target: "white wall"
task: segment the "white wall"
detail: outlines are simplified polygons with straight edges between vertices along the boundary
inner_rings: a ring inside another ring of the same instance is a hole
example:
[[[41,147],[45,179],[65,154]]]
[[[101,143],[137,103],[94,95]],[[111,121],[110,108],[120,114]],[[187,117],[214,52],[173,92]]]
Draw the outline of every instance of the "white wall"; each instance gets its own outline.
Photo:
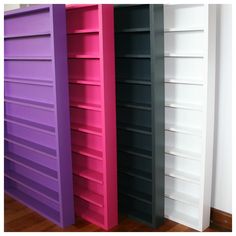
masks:
[[[214,157],[213,172],[212,195],[212,207],[227,212],[232,213],[232,150],[231,139],[232,129],[231,125],[232,121],[232,115],[231,110],[232,104],[231,92],[232,66],[231,62],[232,54],[232,21],[231,23],[232,13],[231,5],[224,5],[219,5],[217,11],[217,33],[216,78],[216,100],[215,123]]]
[[[4,4],[4,11],[7,11],[16,9],[20,7],[20,4]]]

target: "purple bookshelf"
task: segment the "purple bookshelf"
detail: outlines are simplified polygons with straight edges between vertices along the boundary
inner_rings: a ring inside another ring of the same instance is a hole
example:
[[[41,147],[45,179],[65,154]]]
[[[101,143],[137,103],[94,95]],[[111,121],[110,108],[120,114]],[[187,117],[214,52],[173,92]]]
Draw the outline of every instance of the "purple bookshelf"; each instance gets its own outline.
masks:
[[[53,222],[63,227],[74,223],[74,213],[70,135],[69,110],[69,102],[67,80],[66,18],[64,5],[39,5],[6,12],[4,18],[4,62],[5,112],[4,116],[5,128],[5,192],[12,197],[26,205]]]

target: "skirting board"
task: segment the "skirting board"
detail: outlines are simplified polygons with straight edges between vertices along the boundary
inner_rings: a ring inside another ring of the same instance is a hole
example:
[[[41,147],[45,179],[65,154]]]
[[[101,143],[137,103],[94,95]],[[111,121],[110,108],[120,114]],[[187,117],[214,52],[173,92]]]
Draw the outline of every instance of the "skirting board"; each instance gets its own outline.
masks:
[[[213,208],[211,208],[211,218],[210,216],[211,222],[211,226],[216,227],[222,228],[226,231],[232,232],[232,214],[227,213],[217,209]]]

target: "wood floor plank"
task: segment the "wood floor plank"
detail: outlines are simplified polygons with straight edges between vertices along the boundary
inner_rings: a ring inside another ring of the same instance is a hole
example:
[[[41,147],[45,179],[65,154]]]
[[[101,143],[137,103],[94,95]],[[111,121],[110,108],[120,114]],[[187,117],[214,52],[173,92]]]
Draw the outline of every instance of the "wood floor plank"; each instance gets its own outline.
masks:
[[[155,232],[167,232],[172,228],[177,225],[179,224],[175,222],[167,219],[165,219],[163,225],[162,225],[159,227],[153,230]]]
[[[166,231],[169,232],[185,232],[188,228],[189,227],[179,224],[176,225],[168,230]]]
[[[80,218],[77,218],[75,224],[63,229],[52,223],[35,212],[10,197],[5,194],[4,207],[4,231],[7,232],[104,232],[104,230]],[[119,216],[119,225],[111,229],[110,232],[195,232],[197,231],[188,227],[169,220],[165,218],[163,225],[157,228],[153,228],[149,227],[144,224],[132,219],[126,217],[127,216],[123,216]],[[211,228],[206,229],[206,232],[220,232],[220,229],[213,228],[209,227]]]

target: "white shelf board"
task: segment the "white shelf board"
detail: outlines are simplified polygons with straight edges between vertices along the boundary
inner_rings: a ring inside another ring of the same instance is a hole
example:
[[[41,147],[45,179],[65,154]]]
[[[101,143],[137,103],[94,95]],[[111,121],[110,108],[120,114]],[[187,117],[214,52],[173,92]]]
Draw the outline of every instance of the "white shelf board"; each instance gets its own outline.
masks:
[[[171,177],[181,179],[185,181],[191,182],[196,184],[200,184],[200,177],[189,173],[186,173],[186,172],[173,169],[169,168],[165,168],[165,175]]]
[[[194,85],[202,85],[205,83],[201,80],[193,79],[186,79],[178,78],[180,79],[175,78],[165,77],[165,83],[178,84]]]
[[[195,207],[198,207],[199,199],[196,198],[190,195],[185,193],[179,192],[166,188],[165,191],[165,197],[166,197],[173,200],[179,201],[183,203],[191,205]]]
[[[199,153],[192,152],[180,149],[169,147],[165,147],[165,153],[169,155],[171,155],[177,157],[184,158],[188,159],[195,160],[199,161],[201,157],[201,154]]]
[[[186,134],[197,136],[201,137],[201,130],[196,128],[189,127],[176,125],[166,123],[165,125],[165,129],[166,131],[175,132]]]
[[[197,104],[185,103],[179,103],[167,101],[165,104],[165,107],[176,108],[191,110],[193,110],[202,111],[202,107],[201,106]]]
[[[170,33],[174,32],[172,33],[179,32],[191,32],[200,31],[204,32],[204,28],[202,27],[176,27],[174,28],[165,28],[164,31],[166,33]]]
[[[166,52],[164,56],[166,57],[181,58],[204,58],[203,54],[197,53],[172,53]]]

